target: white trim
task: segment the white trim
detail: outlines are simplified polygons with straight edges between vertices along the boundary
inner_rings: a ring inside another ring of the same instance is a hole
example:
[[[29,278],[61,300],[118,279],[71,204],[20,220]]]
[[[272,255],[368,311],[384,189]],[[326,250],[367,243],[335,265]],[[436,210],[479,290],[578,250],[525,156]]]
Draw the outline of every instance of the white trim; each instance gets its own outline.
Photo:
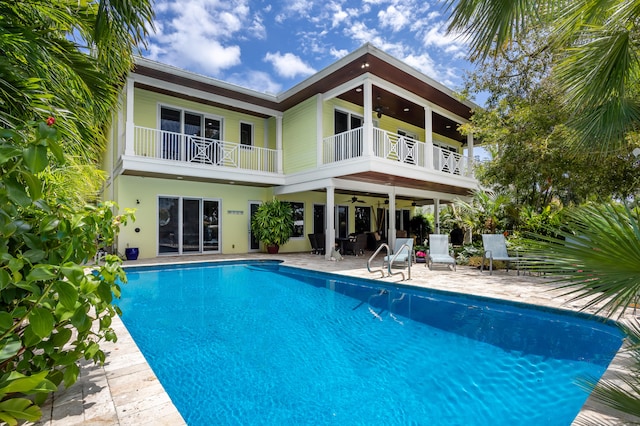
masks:
[[[230,98],[196,89],[194,89],[177,84],[137,74],[132,74],[133,81],[143,84],[186,95],[204,100],[234,107],[250,112],[263,115],[282,116],[282,112],[273,109],[260,106],[251,103]]]

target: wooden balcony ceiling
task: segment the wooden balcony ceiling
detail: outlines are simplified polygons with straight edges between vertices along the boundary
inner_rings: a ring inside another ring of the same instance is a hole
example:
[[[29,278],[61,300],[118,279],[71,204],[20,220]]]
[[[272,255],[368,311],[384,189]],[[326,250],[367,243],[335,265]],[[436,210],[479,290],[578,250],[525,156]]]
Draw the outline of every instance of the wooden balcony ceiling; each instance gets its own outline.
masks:
[[[392,186],[412,188],[421,190],[441,192],[454,195],[467,196],[471,194],[472,190],[462,187],[442,184],[434,182],[428,182],[423,180],[413,179],[409,177],[397,176],[372,171],[368,172],[339,176],[342,179],[346,179],[363,182],[388,185]]]

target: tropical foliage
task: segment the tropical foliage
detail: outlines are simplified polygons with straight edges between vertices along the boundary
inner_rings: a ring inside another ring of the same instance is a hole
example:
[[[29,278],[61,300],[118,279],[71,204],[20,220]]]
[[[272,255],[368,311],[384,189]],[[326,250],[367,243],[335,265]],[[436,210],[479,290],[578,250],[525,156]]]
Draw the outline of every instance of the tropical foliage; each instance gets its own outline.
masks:
[[[261,204],[256,211],[251,220],[251,226],[252,232],[255,238],[267,246],[280,246],[286,243],[293,233],[293,211],[290,203],[275,198],[272,200]]]
[[[598,198],[632,199],[640,193],[640,158],[636,159],[631,152],[640,144],[630,136],[618,151],[596,152],[576,147],[576,132],[568,125],[569,115],[564,108],[561,89],[551,71],[554,56],[551,49],[536,31],[530,31],[504,49],[499,56],[486,61],[467,77],[466,94],[482,93],[489,94],[484,108],[476,110],[471,122],[462,126],[463,132],[471,132],[491,154],[491,160],[481,164],[475,173],[482,184],[502,193],[507,193],[518,205],[526,205],[540,211],[552,202],[558,201],[565,205],[578,204]],[[592,166],[597,157],[598,167]]]
[[[103,129],[110,121],[125,77],[133,63],[132,53],[139,43],[143,43],[153,15],[150,0],[114,1],[84,0],[31,0],[27,1],[0,1],[0,51],[2,55],[0,62],[0,121],[8,127],[14,127],[35,119],[45,120],[49,115],[55,117],[58,130],[65,141],[64,150],[81,159],[80,164],[96,162],[104,147]]]
[[[551,52],[548,75],[557,91],[561,113],[567,116],[559,122],[567,127],[567,137],[576,142],[571,146],[571,154],[590,153],[584,171],[603,164],[602,158],[612,154],[632,163],[631,170],[637,171],[637,164],[627,155],[637,144],[640,119],[640,96],[637,77],[640,73],[638,25],[640,14],[640,0],[580,1],[569,2],[554,0],[535,1],[487,0],[453,0],[448,3],[453,7],[450,29],[469,37],[473,58],[482,61],[498,58],[519,40],[525,40],[530,31],[537,31],[547,40],[542,49]],[[568,223],[548,229],[547,236],[537,235],[530,255],[544,261],[538,267],[558,276],[575,299],[585,301],[585,307],[597,307],[607,315],[617,315],[636,301],[640,283],[640,239],[638,213],[611,200],[611,193],[603,192],[602,205],[579,207],[567,213]],[[625,327],[629,340],[628,348],[635,363],[628,371],[620,374],[623,385],[605,380],[596,387],[593,394],[602,402],[633,417],[636,424],[640,416],[640,328],[635,320]],[[623,172],[619,178],[633,190],[637,191],[637,180]],[[624,192],[619,194],[622,202],[634,204]],[[599,190],[603,182],[594,180],[593,184]],[[495,130],[500,133],[500,122],[496,120]]]
[[[89,0],[32,0],[28,1],[0,1],[0,421],[13,425],[19,420],[35,421],[41,416],[39,406],[61,383],[68,387],[77,380],[81,358],[103,363],[105,356],[100,347],[100,341],[117,339],[109,324],[117,311],[110,301],[119,295],[119,282],[126,281],[117,256],[106,256],[105,263],[89,272],[86,268],[93,260],[99,245],[110,246],[120,226],[132,218],[131,212],[114,216],[117,207],[109,203],[88,207],[85,202],[94,200],[102,178],[95,165],[104,147],[104,134],[116,105],[123,82],[133,63],[132,53],[143,40],[152,18],[151,2],[147,0],[115,1]]]
[[[42,415],[38,406],[61,382],[67,387],[75,382],[79,373],[78,360],[85,359],[103,363],[105,356],[99,345],[100,340],[115,341],[116,337],[111,327],[111,319],[117,312],[111,301],[120,294],[119,283],[126,281],[118,256],[107,256],[105,264],[91,271],[86,270],[86,263],[93,259],[100,244],[108,245],[112,243],[120,224],[126,223],[131,214],[114,217],[111,204],[79,209],[48,195],[47,188],[37,175],[49,167],[49,156],[61,163],[64,159],[56,130],[41,121],[34,128],[14,129],[0,129],[0,270],[0,420],[12,425],[19,419],[34,421]]]
[[[531,31],[538,31],[547,41],[548,48],[554,51],[553,73],[563,91],[563,100],[571,127],[577,131],[579,144],[585,150],[592,149],[596,152],[617,151],[625,145],[629,132],[636,131],[640,120],[640,107],[637,78],[640,72],[640,62],[637,54],[640,41],[637,24],[640,20],[640,1],[633,0],[592,1],[588,0],[567,2],[559,0],[532,1],[490,0],[485,1],[467,0],[453,0],[448,3],[453,6],[449,30],[469,36],[473,59],[481,60],[498,56],[515,41]]]

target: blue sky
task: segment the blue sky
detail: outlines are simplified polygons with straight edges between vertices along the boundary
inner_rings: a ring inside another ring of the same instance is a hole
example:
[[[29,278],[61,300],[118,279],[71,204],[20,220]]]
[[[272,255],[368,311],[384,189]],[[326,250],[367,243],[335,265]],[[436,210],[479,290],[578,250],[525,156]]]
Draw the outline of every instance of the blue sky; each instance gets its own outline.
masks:
[[[463,73],[473,67],[466,59],[467,47],[462,37],[446,34],[446,21],[448,17],[443,0],[286,0],[282,1],[248,0],[155,0],[155,32],[150,36],[146,57],[191,71],[263,92],[276,94],[288,89],[367,42],[372,44],[454,90],[461,89]]]

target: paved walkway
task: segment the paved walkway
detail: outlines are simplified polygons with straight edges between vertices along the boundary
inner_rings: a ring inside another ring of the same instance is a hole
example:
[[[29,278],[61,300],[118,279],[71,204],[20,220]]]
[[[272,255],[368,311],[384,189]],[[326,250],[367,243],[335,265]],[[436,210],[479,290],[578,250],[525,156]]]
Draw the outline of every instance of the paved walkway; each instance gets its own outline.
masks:
[[[113,325],[118,337],[117,343],[106,342],[101,345],[107,356],[104,366],[84,365],[77,383],[70,388],[55,393],[43,410],[43,418],[36,425],[49,426],[101,425],[180,425],[185,423],[118,317]],[[411,285],[496,298],[578,311],[582,304],[572,302],[546,278],[531,276],[516,276],[515,271],[495,271],[491,276],[486,272],[482,273],[477,269],[459,266],[457,271],[449,271],[447,266],[436,265],[432,272],[422,264],[415,264],[411,270]],[[231,255],[168,257],[125,262],[125,266],[177,262],[247,259],[282,259],[286,265],[367,278],[380,276],[370,274],[366,267],[366,257],[345,256],[343,261],[326,261],[324,257],[305,253],[270,255],[260,253],[243,256]],[[625,424],[626,422],[614,415],[607,414],[608,410],[589,399],[576,421],[601,424]],[[610,377],[616,371],[623,370],[630,360],[620,352],[605,374]],[[399,281],[400,276],[383,279],[393,282]]]

